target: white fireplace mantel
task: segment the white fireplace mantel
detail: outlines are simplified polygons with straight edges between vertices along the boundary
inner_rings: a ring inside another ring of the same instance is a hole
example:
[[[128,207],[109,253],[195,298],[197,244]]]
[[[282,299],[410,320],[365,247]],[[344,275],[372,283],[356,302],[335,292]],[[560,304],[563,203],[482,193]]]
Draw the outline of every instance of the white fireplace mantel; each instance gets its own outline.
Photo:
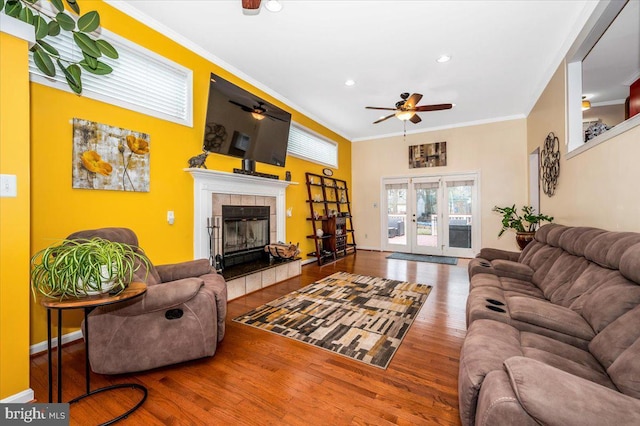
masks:
[[[205,169],[193,168],[186,168],[185,171],[191,174],[194,180],[194,258],[209,258],[209,241],[207,231],[207,219],[212,217],[213,208],[212,193],[225,194],[252,195],[275,197],[276,201],[277,241],[286,241],[286,227],[285,223],[286,203],[286,189],[289,185],[298,183],[293,182]]]

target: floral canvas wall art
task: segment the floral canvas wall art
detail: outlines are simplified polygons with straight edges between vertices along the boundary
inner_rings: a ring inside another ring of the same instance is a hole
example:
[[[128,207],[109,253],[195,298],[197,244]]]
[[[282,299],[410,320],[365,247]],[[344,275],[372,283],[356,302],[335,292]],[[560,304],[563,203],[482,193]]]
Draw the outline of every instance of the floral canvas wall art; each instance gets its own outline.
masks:
[[[72,182],[73,188],[149,192],[150,175],[149,170],[150,144],[150,138],[148,134],[81,119],[73,118],[73,141]]]

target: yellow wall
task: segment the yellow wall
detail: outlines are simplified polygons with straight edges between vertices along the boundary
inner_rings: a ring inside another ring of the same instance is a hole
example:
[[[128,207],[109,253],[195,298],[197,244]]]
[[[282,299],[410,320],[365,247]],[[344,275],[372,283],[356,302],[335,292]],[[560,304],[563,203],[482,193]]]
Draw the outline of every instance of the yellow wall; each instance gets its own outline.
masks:
[[[29,389],[29,256],[29,211],[30,207],[29,146],[29,93],[28,70],[28,42],[0,32],[0,121],[0,173],[17,175],[17,198],[0,198],[0,343],[0,400]]]
[[[285,105],[170,40],[102,2],[91,2],[90,7],[99,10],[103,27],[193,70],[194,92],[194,127],[190,128],[36,84],[31,84],[32,178],[32,252],[36,251],[77,230],[111,226],[126,226],[135,230],[142,246],[156,265],[193,259],[193,178],[184,171],[188,158],[201,152],[210,72],[214,72],[292,113],[295,121],[339,143],[339,166],[335,176],[350,180],[351,143]],[[72,126],[69,121],[74,117],[86,119],[150,134],[150,192],[144,193],[72,189],[71,175],[72,159]],[[311,233],[306,219],[306,195],[304,184],[287,189],[287,207],[293,207],[293,216],[287,219],[286,240],[301,243],[303,253],[309,252],[310,245],[305,236]],[[304,171],[320,172],[324,167],[288,156],[286,168],[257,164],[258,171],[284,176],[285,170],[291,170],[293,181],[304,182]],[[31,343],[46,340],[46,317],[43,309],[33,304],[32,309]],[[212,154],[207,161],[207,168],[231,172],[241,160]],[[78,328],[80,313],[71,313],[65,320],[65,333]],[[167,225],[166,216],[168,209],[175,212],[175,225]]]
[[[380,186],[382,177],[411,176],[421,176],[473,172],[479,172],[481,183],[481,245],[485,247],[495,247],[517,250],[513,234],[507,234],[498,240],[497,235],[501,227],[500,217],[491,210],[496,205],[524,204],[526,200],[526,123],[523,119],[495,123],[442,130],[406,135],[406,143],[401,136],[357,142],[352,145],[353,162],[352,166],[353,180],[354,219],[358,245],[378,250],[382,247],[380,225]],[[408,165],[408,145],[447,141],[447,167],[410,169]]]
[[[563,63],[556,72],[527,119],[527,146],[529,152],[542,145],[547,134],[552,131],[559,137],[561,150],[560,173],[556,193],[552,198],[541,193],[540,199],[541,209],[544,213],[555,217],[555,222],[567,225],[593,226],[611,230],[640,231],[640,199],[637,195],[636,183],[640,181],[640,168],[637,163],[640,156],[640,126],[630,130],[568,160],[566,156],[567,152],[565,126],[565,64]]]

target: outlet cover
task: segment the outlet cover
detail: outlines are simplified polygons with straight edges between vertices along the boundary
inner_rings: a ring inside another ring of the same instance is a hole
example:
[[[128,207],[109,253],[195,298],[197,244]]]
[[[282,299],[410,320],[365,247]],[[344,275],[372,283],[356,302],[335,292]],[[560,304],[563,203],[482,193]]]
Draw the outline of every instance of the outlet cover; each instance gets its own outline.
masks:
[[[0,174],[0,197],[17,197],[17,179],[16,175]]]

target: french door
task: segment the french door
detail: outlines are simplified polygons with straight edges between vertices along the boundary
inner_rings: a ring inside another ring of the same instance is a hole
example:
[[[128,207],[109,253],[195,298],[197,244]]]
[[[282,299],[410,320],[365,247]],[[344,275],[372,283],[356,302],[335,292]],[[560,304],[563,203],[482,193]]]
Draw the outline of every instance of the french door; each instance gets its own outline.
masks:
[[[382,179],[382,238],[384,250],[420,254],[444,255],[462,257],[473,257],[478,250],[480,231],[477,174],[403,178]]]

